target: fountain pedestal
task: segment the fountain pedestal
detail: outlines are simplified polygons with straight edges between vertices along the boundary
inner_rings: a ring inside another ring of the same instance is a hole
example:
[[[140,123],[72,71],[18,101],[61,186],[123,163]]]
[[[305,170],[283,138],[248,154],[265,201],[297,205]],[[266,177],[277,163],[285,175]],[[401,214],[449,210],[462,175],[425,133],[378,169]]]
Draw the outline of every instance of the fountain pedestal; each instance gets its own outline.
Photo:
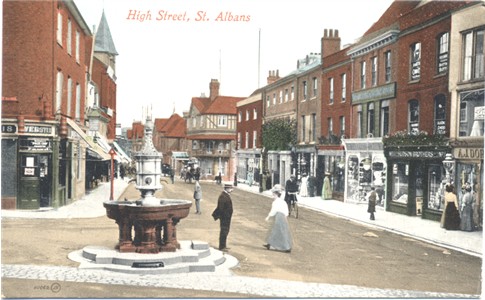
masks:
[[[112,201],[103,203],[108,217],[115,220],[119,228],[119,241],[115,248],[122,252],[153,253],[166,252],[173,252],[181,247],[177,240],[176,227],[179,220],[188,216],[191,205],[191,201],[165,199],[160,201],[160,205],[156,206],[142,206],[130,201]],[[134,232],[134,238],[132,238],[132,232]]]

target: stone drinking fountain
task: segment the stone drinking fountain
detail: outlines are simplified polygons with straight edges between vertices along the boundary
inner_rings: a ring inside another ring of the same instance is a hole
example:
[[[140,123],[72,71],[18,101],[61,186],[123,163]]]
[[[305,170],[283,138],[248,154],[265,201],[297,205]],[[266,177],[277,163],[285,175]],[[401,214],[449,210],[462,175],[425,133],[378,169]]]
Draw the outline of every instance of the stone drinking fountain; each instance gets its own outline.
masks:
[[[134,201],[107,201],[103,203],[109,218],[115,220],[119,228],[119,241],[115,248],[121,252],[151,253],[168,252],[174,252],[181,247],[177,239],[176,226],[180,219],[187,217],[192,203],[186,200],[162,199],[155,197],[155,192],[163,188],[160,182],[162,172],[161,168],[162,156],[155,148],[152,141],[153,122],[148,117],[145,126],[144,144],[142,150],[135,155],[137,173],[136,178],[136,187],[141,193],[141,199]],[[134,238],[131,237],[134,231]]]

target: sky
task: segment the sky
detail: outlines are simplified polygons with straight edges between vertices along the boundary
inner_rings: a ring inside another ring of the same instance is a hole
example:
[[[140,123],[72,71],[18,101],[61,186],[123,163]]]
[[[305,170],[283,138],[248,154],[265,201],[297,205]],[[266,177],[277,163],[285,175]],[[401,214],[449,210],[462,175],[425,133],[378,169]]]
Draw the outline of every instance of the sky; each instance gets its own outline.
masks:
[[[198,97],[203,93],[208,96],[210,79],[219,79],[221,96],[248,97],[255,90],[266,85],[266,78],[270,70],[278,70],[281,78],[296,69],[297,61],[311,53],[320,53],[320,41],[325,29],[337,29],[343,46],[355,42],[385,11],[391,4],[392,0],[185,0],[74,0],[86,23],[92,29],[98,26],[104,10],[116,49],[119,54],[116,58],[117,94],[117,121],[123,127],[131,127],[133,121],[141,121],[148,114],[155,118],[167,118],[175,112],[181,116],[190,109],[191,97]],[[230,15],[239,19],[231,21],[223,18]]]

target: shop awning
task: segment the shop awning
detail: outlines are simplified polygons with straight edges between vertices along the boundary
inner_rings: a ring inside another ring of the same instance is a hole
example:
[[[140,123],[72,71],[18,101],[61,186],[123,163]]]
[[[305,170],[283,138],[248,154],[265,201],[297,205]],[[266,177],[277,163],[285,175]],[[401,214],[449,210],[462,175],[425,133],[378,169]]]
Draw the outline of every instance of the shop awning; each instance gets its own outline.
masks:
[[[114,148],[118,155],[121,162],[124,163],[131,163],[132,160],[123,150],[116,142],[113,142],[113,144]]]
[[[187,152],[174,152],[176,151],[172,152],[172,159],[177,160],[188,161],[190,158]]]
[[[111,156],[92,140],[92,137],[88,136],[74,121],[66,117],[67,123],[88,145],[87,152],[92,158],[102,160],[110,160]]]

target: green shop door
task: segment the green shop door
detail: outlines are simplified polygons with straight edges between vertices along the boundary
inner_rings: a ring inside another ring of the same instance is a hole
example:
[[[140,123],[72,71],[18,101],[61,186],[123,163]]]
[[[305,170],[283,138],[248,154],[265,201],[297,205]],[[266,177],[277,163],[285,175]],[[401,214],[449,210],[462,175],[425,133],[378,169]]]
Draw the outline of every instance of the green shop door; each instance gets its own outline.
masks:
[[[50,184],[49,159],[49,155],[35,154],[21,154],[20,161],[20,179],[17,205],[18,209],[36,209],[49,206],[50,192]]]

